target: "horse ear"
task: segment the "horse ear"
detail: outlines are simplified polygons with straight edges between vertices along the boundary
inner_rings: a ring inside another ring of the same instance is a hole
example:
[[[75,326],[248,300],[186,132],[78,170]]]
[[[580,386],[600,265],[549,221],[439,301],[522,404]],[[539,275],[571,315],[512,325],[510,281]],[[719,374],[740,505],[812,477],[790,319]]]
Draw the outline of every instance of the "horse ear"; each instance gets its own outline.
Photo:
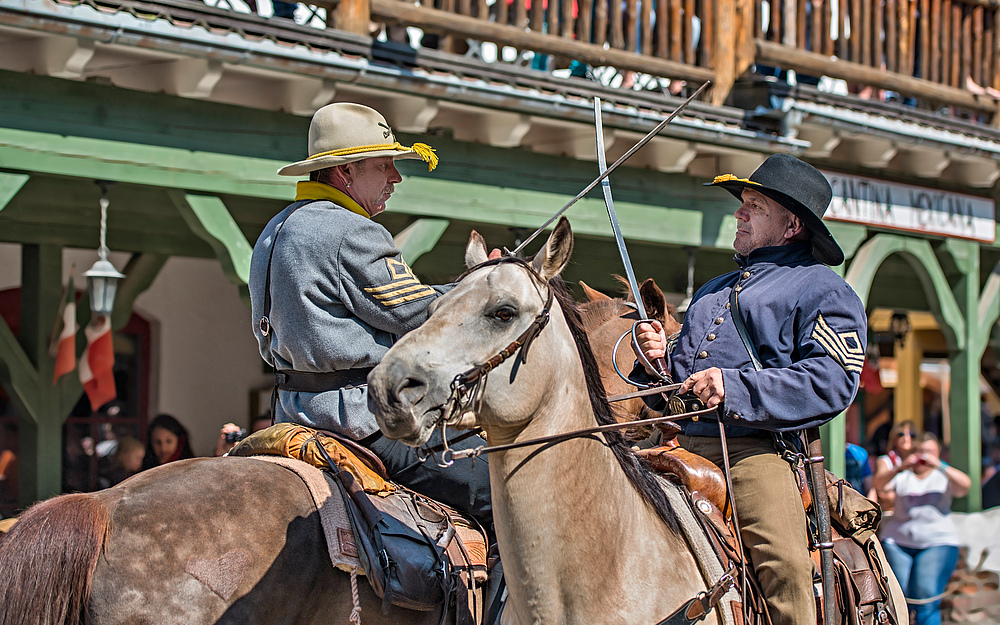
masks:
[[[488,257],[487,248],[483,237],[476,231],[472,229],[465,253],[465,262],[468,269],[487,261]]]
[[[545,245],[535,256],[532,261],[532,266],[543,280],[548,281],[560,274],[568,263],[573,250],[573,238],[571,229],[567,218],[561,217]]]
[[[666,310],[666,300],[661,290],[652,278],[648,278],[639,286],[640,295],[646,311],[651,318],[664,322]]]
[[[590,287],[584,281],[579,281],[579,284],[583,290],[588,301],[608,300],[612,298],[607,295]]]

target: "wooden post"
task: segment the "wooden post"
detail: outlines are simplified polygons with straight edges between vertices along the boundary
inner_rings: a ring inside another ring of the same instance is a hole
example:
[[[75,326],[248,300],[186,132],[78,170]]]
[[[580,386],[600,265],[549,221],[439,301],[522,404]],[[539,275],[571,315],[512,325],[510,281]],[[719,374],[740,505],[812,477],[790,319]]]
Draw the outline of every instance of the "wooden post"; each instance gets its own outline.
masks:
[[[919,379],[920,373],[919,369],[923,354],[919,332],[911,331],[905,339],[903,346],[896,345],[894,354],[896,361],[897,381],[894,393],[894,421],[897,423],[909,420],[920,426],[923,421],[923,409],[922,392]]]
[[[712,52],[713,68],[715,72],[715,78],[712,87],[712,103],[721,106],[726,100],[737,78],[742,75],[753,62],[755,52],[752,23],[757,18],[753,0],[717,0],[713,5],[712,15],[713,23],[712,30],[714,48]]]
[[[49,354],[50,335],[56,319],[61,293],[62,271],[62,247],[50,245],[22,245],[22,256],[20,330],[19,341],[37,374],[37,396],[24,398],[19,402],[19,447],[21,456],[19,466],[19,505],[25,506],[35,501],[57,495],[61,490],[62,446],[62,425],[66,415],[61,412],[60,397],[52,385],[54,361]]]
[[[371,20],[370,7],[370,0],[341,0],[331,12],[331,27],[360,35],[369,35],[369,25]]]

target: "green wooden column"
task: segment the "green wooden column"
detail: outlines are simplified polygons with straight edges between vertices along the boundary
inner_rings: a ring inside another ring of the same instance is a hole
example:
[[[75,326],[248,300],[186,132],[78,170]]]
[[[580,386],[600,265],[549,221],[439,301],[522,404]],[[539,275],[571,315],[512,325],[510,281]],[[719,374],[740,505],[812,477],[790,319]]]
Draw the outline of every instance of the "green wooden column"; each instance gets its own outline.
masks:
[[[996,318],[990,319],[980,318],[979,278],[980,272],[979,250],[976,244],[968,241],[948,240],[945,246],[961,275],[952,287],[958,307],[967,319],[965,330],[965,349],[952,349],[949,355],[951,384],[949,399],[951,423],[950,457],[952,464],[969,475],[972,481],[968,496],[955,500],[953,508],[966,511],[977,511],[981,509],[981,407],[979,386],[982,355],[985,349],[990,329]]]
[[[846,461],[845,457],[846,443],[846,417],[844,412],[820,427],[821,438],[825,460],[825,468],[840,477],[846,477]],[[843,250],[847,261],[852,258],[867,235],[867,229],[863,226],[852,224],[832,222],[826,224]],[[846,263],[832,268],[837,274],[843,277],[847,267]]]
[[[62,411],[61,393],[52,383],[54,361],[49,354],[50,336],[55,323],[61,295],[62,269],[62,248],[54,245],[23,245],[22,250],[21,307],[20,314],[20,343],[33,370],[35,381],[33,393],[20,394],[18,404],[27,409],[19,412],[20,449],[19,472],[19,504],[25,506],[36,500],[52,497],[61,491],[62,427],[65,415]]]

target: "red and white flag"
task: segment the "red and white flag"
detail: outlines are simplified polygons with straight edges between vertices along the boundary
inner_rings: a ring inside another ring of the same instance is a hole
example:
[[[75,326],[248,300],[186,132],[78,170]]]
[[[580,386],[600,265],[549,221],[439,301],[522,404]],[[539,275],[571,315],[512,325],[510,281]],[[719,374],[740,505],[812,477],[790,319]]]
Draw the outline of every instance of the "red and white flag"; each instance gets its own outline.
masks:
[[[75,369],[76,365],[75,351],[76,347],[76,333],[79,327],[76,321],[75,290],[71,277],[65,289],[65,296],[60,312],[62,328],[58,336],[54,354],[55,364],[53,378],[53,385],[57,382],[59,378]]]
[[[110,318],[105,316],[99,316],[86,326],[85,333],[87,340],[87,345],[80,359],[79,366],[79,372],[80,380],[88,396],[92,408],[95,412],[106,403],[117,397],[113,371],[114,363],[114,357]]]

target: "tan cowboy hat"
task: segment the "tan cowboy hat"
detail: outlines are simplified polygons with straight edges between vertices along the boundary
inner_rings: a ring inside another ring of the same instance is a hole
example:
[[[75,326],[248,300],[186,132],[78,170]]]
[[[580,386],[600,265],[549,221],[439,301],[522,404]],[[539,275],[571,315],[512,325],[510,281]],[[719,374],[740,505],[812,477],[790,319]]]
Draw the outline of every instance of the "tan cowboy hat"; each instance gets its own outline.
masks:
[[[438,158],[431,147],[417,142],[411,147],[402,146],[396,139],[390,127],[382,115],[370,107],[353,103],[333,103],[320,108],[313,116],[309,129],[309,158],[287,165],[278,171],[279,175],[298,176],[317,170],[370,158],[387,157],[424,160],[432,171],[437,166]]]

